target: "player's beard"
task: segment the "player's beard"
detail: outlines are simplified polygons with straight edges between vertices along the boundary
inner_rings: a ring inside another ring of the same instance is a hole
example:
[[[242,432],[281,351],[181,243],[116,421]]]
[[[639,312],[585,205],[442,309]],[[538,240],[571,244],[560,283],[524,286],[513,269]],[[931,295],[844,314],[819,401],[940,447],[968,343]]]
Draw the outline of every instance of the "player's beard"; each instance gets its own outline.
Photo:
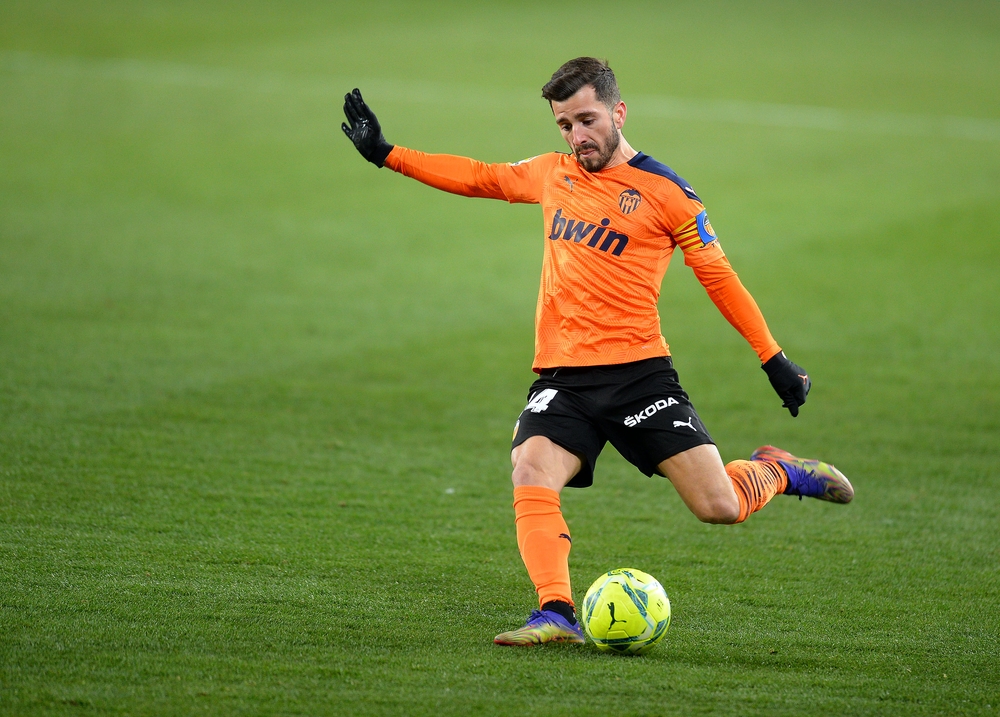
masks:
[[[620,144],[621,134],[613,124],[611,129],[602,146],[596,143],[587,143],[574,149],[574,154],[578,162],[589,172],[593,173],[602,170],[610,161]],[[597,149],[597,154],[581,158],[579,152],[586,149]]]

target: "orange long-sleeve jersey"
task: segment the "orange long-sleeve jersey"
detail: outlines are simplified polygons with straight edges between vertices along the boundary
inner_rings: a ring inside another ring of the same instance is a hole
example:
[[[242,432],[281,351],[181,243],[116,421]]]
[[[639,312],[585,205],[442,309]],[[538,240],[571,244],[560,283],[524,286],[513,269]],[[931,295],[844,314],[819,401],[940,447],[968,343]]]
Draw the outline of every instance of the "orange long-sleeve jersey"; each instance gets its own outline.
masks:
[[[570,154],[552,153],[509,164],[488,164],[463,157],[427,154],[396,145],[384,165],[433,187],[461,195],[501,199],[514,203],[536,203],[542,205],[545,231],[543,266],[535,320],[535,372],[546,368],[616,364],[669,355],[669,348],[661,332],[657,305],[661,283],[676,246],[723,315],[747,340],[763,362],[780,352],[758,307],[727,260],[701,202],[689,185],[669,168],[641,152],[626,163],[594,173],[584,170]]]

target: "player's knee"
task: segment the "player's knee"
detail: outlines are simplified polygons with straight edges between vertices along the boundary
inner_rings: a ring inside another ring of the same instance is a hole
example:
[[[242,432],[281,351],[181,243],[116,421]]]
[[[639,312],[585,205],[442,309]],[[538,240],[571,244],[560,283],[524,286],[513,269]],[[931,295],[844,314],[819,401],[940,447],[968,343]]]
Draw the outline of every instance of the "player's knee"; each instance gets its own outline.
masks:
[[[580,470],[581,464],[580,458],[543,437],[536,435],[513,449],[511,456],[513,465],[512,482],[514,486],[541,486],[560,491],[573,476]]]
[[[512,474],[512,482],[514,486],[546,486],[551,480],[547,473],[534,463],[528,460],[521,460],[513,467]]]
[[[540,486],[559,491],[564,487],[569,478],[560,470],[555,469],[551,466],[545,466],[530,460],[520,460],[515,465],[512,472],[512,482],[514,487],[523,486]]]
[[[738,499],[720,496],[719,497],[703,501],[694,507],[693,511],[698,519],[703,522],[713,524],[731,524],[738,521],[740,514],[740,508]]]

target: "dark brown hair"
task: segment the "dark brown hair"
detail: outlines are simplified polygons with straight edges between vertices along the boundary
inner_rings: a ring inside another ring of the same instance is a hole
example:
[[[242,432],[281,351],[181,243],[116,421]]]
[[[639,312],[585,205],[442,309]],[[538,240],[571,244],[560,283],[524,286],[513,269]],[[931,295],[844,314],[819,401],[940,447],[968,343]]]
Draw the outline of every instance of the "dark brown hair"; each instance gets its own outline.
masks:
[[[578,57],[563,64],[552,76],[542,89],[542,97],[550,102],[567,100],[587,84],[594,87],[597,98],[611,110],[620,100],[620,94],[615,75],[606,61],[591,57]]]

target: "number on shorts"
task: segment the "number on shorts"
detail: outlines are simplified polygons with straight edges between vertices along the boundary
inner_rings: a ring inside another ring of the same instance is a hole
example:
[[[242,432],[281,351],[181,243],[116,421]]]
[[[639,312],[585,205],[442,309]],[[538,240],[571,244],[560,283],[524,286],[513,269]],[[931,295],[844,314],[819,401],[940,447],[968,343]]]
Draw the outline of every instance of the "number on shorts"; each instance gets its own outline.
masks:
[[[549,404],[559,391],[555,389],[544,389],[533,395],[526,406],[525,410],[529,410],[534,413],[539,413],[547,410]]]

